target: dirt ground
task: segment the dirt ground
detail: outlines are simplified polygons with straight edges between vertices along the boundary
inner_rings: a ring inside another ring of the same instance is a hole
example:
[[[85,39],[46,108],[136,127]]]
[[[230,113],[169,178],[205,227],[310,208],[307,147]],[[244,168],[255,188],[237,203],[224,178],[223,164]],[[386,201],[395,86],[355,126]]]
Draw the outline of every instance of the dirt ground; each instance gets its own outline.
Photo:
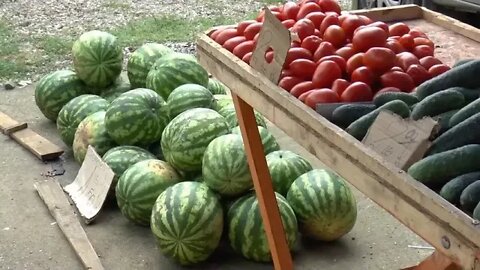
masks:
[[[35,181],[45,179],[45,174],[52,169],[52,164],[42,162],[6,136],[0,134],[0,269],[63,269],[83,269],[80,262],[33,187]],[[358,201],[358,220],[353,230],[339,241],[332,244],[319,244],[305,243],[294,253],[295,269],[321,269],[325,270],[340,269],[370,270],[377,269],[399,269],[416,263],[431,253],[431,250],[414,248],[408,245],[429,246],[418,237],[371,201],[355,190]],[[159,254],[149,229],[137,226],[127,221],[113,204],[104,208],[95,223],[84,227],[105,268],[118,270],[147,269],[178,270],[183,269]],[[33,86],[9,91],[0,91],[0,110],[20,121],[26,121],[32,129],[59,145],[64,146],[57,134],[55,126],[41,115],[34,102]],[[273,269],[272,265],[247,262],[237,255],[233,255],[226,243],[207,263],[194,269]],[[61,163],[66,170],[64,175],[56,177],[62,185],[70,183],[76,177],[79,167],[73,160],[71,150],[66,150]],[[289,149],[306,157],[318,168],[322,164],[273,126],[271,129],[284,149]]]

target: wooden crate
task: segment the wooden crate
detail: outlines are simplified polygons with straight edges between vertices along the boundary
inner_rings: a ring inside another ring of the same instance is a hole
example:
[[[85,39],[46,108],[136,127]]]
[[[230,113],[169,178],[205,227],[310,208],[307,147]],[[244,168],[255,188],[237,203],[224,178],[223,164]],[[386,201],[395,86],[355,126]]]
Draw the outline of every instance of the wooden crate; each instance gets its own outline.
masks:
[[[208,71],[231,89],[244,134],[248,135],[249,131],[244,131],[246,123],[252,116],[245,107],[249,105],[267,118],[326,165],[332,169],[425,240],[435,247],[436,252],[430,257],[414,269],[458,269],[459,265],[466,269],[480,269],[479,255],[480,239],[480,227],[479,223],[401,170],[386,162],[379,155],[321,116],[272,82],[211,39],[204,33],[199,36],[197,42],[197,52],[199,61]],[[478,57],[480,50],[480,30],[443,15],[415,5],[354,11],[353,13],[365,15],[373,19],[386,22],[403,21],[410,25],[420,26],[438,46],[437,55],[444,63],[452,64],[459,58]],[[251,134],[246,144],[251,165],[255,164],[252,173],[264,172],[260,167],[265,165],[251,156],[257,137]],[[282,267],[282,258],[275,258],[282,249],[277,246],[274,239],[270,241],[276,269],[288,269],[292,266]],[[273,239],[272,234],[267,227],[267,235]],[[262,213],[264,219],[270,215]]]

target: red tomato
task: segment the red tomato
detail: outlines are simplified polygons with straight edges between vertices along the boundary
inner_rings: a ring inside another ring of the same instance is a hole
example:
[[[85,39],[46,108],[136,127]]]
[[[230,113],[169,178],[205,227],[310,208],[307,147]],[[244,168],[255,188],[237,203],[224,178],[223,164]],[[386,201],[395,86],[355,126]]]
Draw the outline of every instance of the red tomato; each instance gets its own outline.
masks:
[[[288,67],[292,61],[293,61],[296,59],[304,59],[313,60],[311,52],[304,48],[298,47],[294,48],[290,48],[287,54],[287,56],[285,62],[284,67]]]
[[[428,56],[424,57],[419,60],[421,65],[426,69],[428,70],[431,67],[438,64],[442,64],[442,62],[438,59],[432,56]]]
[[[322,39],[323,36],[318,29],[315,29],[314,34],[316,36]]]
[[[242,43],[236,46],[233,50],[233,54],[242,59],[247,53],[253,52],[255,45],[254,41],[250,40],[248,41],[242,42]]]
[[[364,66],[363,61],[365,53],[357,53],[348,59],[346,67],[346,70],[348,74],[352,74],[353,71],[359,67]]]
[[[239,23],[238,22],[237,29],[237,33],[239,36],[244,35],[244,32],[247,27],[251,24],[255,23],[257,21],[253,20],[248,20],[244,21],[243,21]]]
[[[353,37],[352,41],[354,49],[358,51],[364,52],[373,47],[384,47],[386,44],[387,35],[385,31],[378,27],[364,27],[356,32]]]
[[[245,36],[247,40],[253,40],[256,34],[257,35],[259,33],[263,24],[264,23],[258,22],[254,23],[253,23],[246,27],[246,28],[244,31],[244,36]]]
[[[282,13],[285,18],[288,19],[296,20],[298,12],[299,12],[300,8],[300,7],[297,3],[293,2],[286,2],[283,7]]]
[[[294,76],[301,78],[310,80],[312,78],[313,74],[314,73],[317,66],[313,61],[306,59],[296,59],[290,63],[289,68],[292,72]]]
[[[316,62],[322,58],[322,57],[335,54],[335,49],[333,45],[330,42],[324,41],[323,40],[315,52],[313,56],[313,60]]]
[[[362,20],[364,23],[364,25],[367,25],[373,23],[372,19],[371,19],[368,17],[364,15],[359,15],[359,16]]]
[[[414,46],[425,45],[429,46],[433,51],[435,47],[433,42],[430,40],[426,38],[421,37],[418,37],[414,38]]]
[[[320,6],[314,2],[310,2],[308,3],[302,4],[296,18],[298,20],[305,18],[307,14],[314,12],[322,12],[322,10]]]
[[[340,68],[334,61],[328,60],[320,63],[319,64],[316,69],[313,75],[312,81],[313,85],[317,88],[331,87],[334,81],[342,76],[342,72]]]
[[[282,79],[286,77],[292,77],[293,75],[292,71],[288,69],[283,69],[281,72],[280,79]]]
[[[413,38],[421,37],[425,38],[429,38],[428,37],[425,33],[418,29],[414,28],[415,29],[411,29],[409,33]]]
[[[327,88],[324,88],[320,89],[316,89],[311,92],[305,99],[305,104],[313,109],[316,109],[316,105],[320,103],[332,103],[339,102],[340,98],[337,93]]]
[[[316,90],[314,89],[310,90],[308,90],[308,91],[301,94],[298,98],[298,100],[299,100],[304,103],[305,103],[305,101],[306,97],[314,91]]]
[[[340,79],[335,80],[332,85],[332,90],[336,92],[340,97],[344,91],[351,83],[348,81],[344,79],[340,78]]]
[[[320,6],[324,13],[325,12],[334,12],[339,15],[341,14],[341,8],[339,4],[336,0],[318,0]]]
[[[431,76],[431,77],[435,77],[451,69],[450,67],[444,64],[437,64],[439,65],[435,65],[431,67],[430,67],[428,71]]]
[[[353,15],[349,14],[348,16],[347,14],[341,25],[341,26],[343,29],[347,38],[350,39],[353,37],[353,34],[356,29],[361,26],[364,25],[364,21],[357,15]]]
[[[320,26],[319,30],[321,34],[322,35],[323,35],[325,31],[329,26],[334,25],[340,25],[340,23],[338,17],[333,15],[327,15],[323,20]]]
[[[354,82],[363,82],[367,84],[368,85],[373,85],[376,79],[376,77],[374,73],[367,67],[363,66],[354,70],[351,75],[351,81]]]
[[[406,73],[398,71],[389,71],[381,76],[380,78],[381,84],[383,87],[395,87],[399,89],[404,92],[411,92],[415,87],[415,85],[413,79]]]
[[[414,38],[409,34],[404,34],[406,35],[401,36],[399,40],[400,43],[406,50],[411,51],[415,46],[414,42]]]
[[[420,45],[413,48],[412,53],[420,59],[421,58],[428,56],[433,56],[434,53],[432,48],[430,46],[426,45]]]
[[[346,43],[346,38],[344,30],[341,27],[337,25],[330,25],[325,31],[323,37],[324,40],[330,42],[334,47],[339,48]]]
[[[223,44],[223,48],[227,49],[228,51],[232,52],[235,47],[245,41],[246,41],[246,38],[243,36],[236,36],[232,38],[231,38],[228,40]]]
[[[322,41],[322,39],[317,36],[313,35],[311,36],[309,36],[304,39],[301,44],[301,47],[306,49],[313,53],[314,53],[321,43]]]
[[[397,66],[395,66],[391,68],[390,71],[397,71],[404,72],[404,71],[401,67]]]
[[[341,101],[346,102],[354,102],[371,101],[373,98],[373,93],[370,87],[366,84],[362,82],[354,82],[346,88],[343,92],[341,96]]]
[[[393,40],[398,41],[399,41],[399,40],[401,36],[391,36],[387,38],[387,41]]]
[[[396,64],[404,70],[407,70],[410,65],[416,64],[420,64],[420,63],[417,57],[413,54],[409,52],[403,52],[396,55]]]
[[[278,86],[286,90],[286,91],[290,91],[294,86],[304,81],[303,79],[295,77],[289,76],[285,76],[287,77],[284,77],[279,81]]]
[[[218,35],[224,28],[220,28],[215,30],[208,36],[212,39],[215,40]]]
[[[402,36],[409,33],[410,29],[409,26],[402,22],[397,22],[399,23],[395,23],[389,26],[389,29],[390,35],[395,36]]]
[[[335,54],[340,56],[346,60],[347,60],[352,56],[356,53],[355,52],[353,48],[349,47],[343,47],[339,49],[335,52]]]
[[[337,18],[339,18],[340,26],[349,14],[350,16],[350,14],[343,13]]]
[[[273,11],[277,12],[281,12],[282,11],[282,7],[280,6],[279,6],[272,5],[267,7],[270,11],[275,12]]]
[[[271,63],[273,59],[274,56],[274,52],[272,51],[267,51],[265,55],[265,59],[267,63]]]
[[[310,19],[314,24],[316,29],[319,29],[322,22],[325,19],[326,15],[322,12],[311,12],[305,16],[306,19]]]
[[[236,36],[237,36],[237,30],[233,28],[228,28],[223,30],[216,36],[215,40],[218,44],[222,45],[228,40]]]
[[[250,62],[253,52],[249,52],[242,57],[242,61],[247,62],[245,63],[250,64]]]
[[[426,81],[430,79],[430,75],[428,72],[422,65],[418,64],[413,64],[415,65],[411,65],[407,70],[407,74],[412,78],[414,82],[417,86]]]
[[[263,22],[264,18],[265,11],[262,9],[257,16],[256,19],[257,22]]]
[[[301,41],[302,40],[308,36],[312,35],[314,34],[315,26],[311,20],[307,19],[299,19],[292,28],[292,32],[298,33],[297,34]]]
[[[301,43],[296,41],[293,41],[291,44],[291,48],[294,48],[301,47]]]
[[[402,45],[401,45],[399,41],[395,40],[391,40],[387,41],[386,47],[393,51],[396,54],[400,53],[405,51],[405,50]]]
[[[314,89],[313,83],[310,81],[303,81],[305,82],[301,82],[296,85],[291,89],[290,94],[297,98],[302,94],[310,90]]]
[[[285,28],[289,29],[294,26],[294,25],[296,21],[292,19],[289,19],[285,20],[281,22],[284,26]]]
[[[372,23],[366,26],[369,27],[378,27],[385,31],[385,32],[387,35],[387,37],[390,36],[389,30],[389,26],[384,22],[380,21],[377,21]]]
[[[336,55],[329,55],[321,58],[317,63],[318,64],[325,61],[332,61],[336,63],[340,68],[343,71],[341,72],[345,72],[346,70],[346,60],[340,56]]]
[[[390,69],[394,66],[396,58],[396,54],[391,50],[387,48],[378,47],[374,47],[367,50],[364,56],[363,61],[364,65],[374,72],[383,73]]]
[[[401,92],[401,90],[395,87],[387,87],[383,88],[376,92],[375,96],[374,97],[382,93],[389,92]]]

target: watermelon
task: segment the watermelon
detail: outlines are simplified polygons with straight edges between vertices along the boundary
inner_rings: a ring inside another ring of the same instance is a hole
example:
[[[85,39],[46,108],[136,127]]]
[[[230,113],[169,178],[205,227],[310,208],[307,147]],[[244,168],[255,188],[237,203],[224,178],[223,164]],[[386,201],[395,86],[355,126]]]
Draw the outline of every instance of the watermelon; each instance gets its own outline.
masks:
[[[88,116],[80,122],[75,133],[73,142],[72,147],[75,160],[81,164],[85,157],[89,144],[94,148],[98,155],[103,156],[107,151],[116,146],[117,146],[114,141],[109,135],[106,129],[105,124],[105,111],[99,111]]]
[[[57,70],[41,78],[35,88],[35,101],[42,114],[48,119],[55,122],[62,107],[74,98],[83,94],[87,94],[87,89],[85,85],[76,74],[76,73],[70,70]]]
[[[203,155],[209,143],[216,138],[222,135],[230,133],[226,120],[218,113],[212,109],[202,108],[195,108],[186,111],[175,117],[166,127],[163,132],[161,140],[161,146],[166,161],[179,170],[188,171],[199,171],[202,167],[202,161]]]
[[[128,77],[130,81],[133,88],[146,88],[146,78],[150,69],[155,62],[157,60],[163,56],[169,54],[173,52],[170,48],[158,43],[145,43],[131,54],[128,60],[127,65],[127,69]]]
[[[226,134],[218,137],[211,141],[204,153],[202,165],[202,173],[204,181],[211,189],[223,196],[229,197],[241,195],[252,188],[253,184],[245,151],[243,141],[241,136],[237,134]]]
[[[287,201],[294,210],[299,222],[300,230],[304,235],[313,239],[324,241],[333,241],[340,238],[352,229],[356,221],[357,213],[356,200],[351,190],[343,179],[333,172],[325,169],[316,169],[303,174],[294,181],[287,194]]]
[[[72,145],[75,133],[80,122],[88,116],[96,112],[101,111],[105,111],[107,108],[109,103],[104,99],[96,95],[89,94],[85,94],[74,98],[67,103],[59,112],[56,124],[61,138],[66,145],[70,147]]]
[[[111,34],[103,31],[94,30],[82,34],[74,43],[72,48],[73,62],[75,70],[80,78],[89,86],[96,88],[104,88],[112,84],[119,75],[121,73],[123,61],[123,52],[121,47],[118,42],[117,38]]]
[[[167,100],[167,104],[169,112],[169,117],[172,119],[179,114],[189,109],[196,108],[213,108],[214,103],[215,101],[213,95],[204,87],[200,85],[196,84],[184,84],[174,89],[169,96]]]
[[[258,262],[269,262],[272,260],[269,246],[260,210],[258,201],[254,193],[250,193],[241,197],[232,204],[228,211],[228,234],[230,243],[235,252],[239,253],[247,259]],[[293,250],[298,238],[298,229],[297,220],[292,208],[288,205],[287,201],[282,195],[275,193],[276,198],[286,237],[289,249]]]
[[[168,122],[166,102],[156,93],[152,90],[144,88],[139,88],[128,91],[122,94],[111,103],[106,112],[106,119],[105,119],[107,130],[111,137],[120,145],[146,145],[160,140],[163,130]]]
[[[209,78],[208,84],[207,87],[210,92],[215,95],[226,94],[228,89],[224,84],[217,80],[213,78]]]
[[[258,126],[258,129],[264,150],[265,155],[266,155],[274,151],[280,150],[280,147],[275,138],[267,129],[262,126]],[[235,134],[242,135],[241,132],[240,128],[241,127],[237,126],[236,127],[232,129],[232,133]]]
[[[273,186],[275,191],[278,192],[284,196],[286,196],[289,189],[292,183],[300,176],[312,170],[313,169],[310,163],[305,159],[299,155],[290,151],[286,150],[280,150],[269,153],[266,157],[267,163],[271,177]]]
[[[155,90],[159,94],[166,100],[172,91],[179,86],[188,83],[198,84],[206,87],[208,84],[208,72],[199,64],[194,56],[188,54],[178,53],[171,53],[159,58],[151,68],[147,76],[146,83],[147,88]]]
[[[156,239],[161,253],[182,265],[192,265],[207,260],[219,245],[222,234],[224,221],[224,216],[222,206],[216,194],[212,191],[203,183],[190,181],[175,184],[162,192],[156,201],[153,208],[151,218],[151,229]]]
[[[223,108],[232,105],[230,106],[234,106],[232,97],[225,94],[217,94],[213,96],[216,101],[213,108],[215,110],[218,112],[219,111]]]
[[[230,128],[232,129],[237,126],[238,126],[238,119],[237,117],[235,108],[233,104],[224,107],[217,112],[224,117],[225,117]],[[257,125],[262,127],[267,128],[266,123],[264,118],[259,112],[255,111],[254,112],[254,113]]]
[[[122,74],[115,80],[115,81],[112,85],[100,91],[100,96],[106,100],[110,103],[119,96],[123,93],[128,91],[132,89],[129,81],[127,77]]]
[[[155,159],[148,159],[136,163],[127,169],[118,180],[115,191],[118,206],[124,216],[131,221],[140,225],[150,226],[150,220],[153,206],[158,196],[167,188],[179,182],[180,178],[176,171],[167,163],[163,161]]]
[[[165,160],[164,157],[163,152],[161,148],[161,144],[160,141],[156,141],[144,148],[146,149],[151,153],[156,156],[156,158],[161,160]]]

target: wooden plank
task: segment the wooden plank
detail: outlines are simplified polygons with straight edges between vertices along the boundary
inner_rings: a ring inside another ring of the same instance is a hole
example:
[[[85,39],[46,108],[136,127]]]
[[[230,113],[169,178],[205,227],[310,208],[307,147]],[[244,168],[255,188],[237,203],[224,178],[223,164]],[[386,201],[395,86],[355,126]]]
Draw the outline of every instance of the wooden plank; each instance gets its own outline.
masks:
[[[10,134],[10,137],[27,149],[40,159],[43,161],[55,159],[59,157],[65,151],[45,138],[36,133],[30,129],[27,128]]]
[[[380,21],[389,22],[400,21],[416,19],[422,18],[423,14],[423,9],[416,5],[404,5],[400,6],[396,6],[388,8],[378,8],[349,11],[349,13],[361,15],[365,15],[375,21],[382,20]]]
[[[411,178],[403,171],[384,161],[381,157],[345,132],[325,119],[244,63],[205,35],[200,35],[197,44],[197,52],[200,62],[211,73],[230,88],[235,93],[314,155],[321,161],[355,186],[362,192],[439,250],[468,269],[476,269],[474,262],[480,242],[478,223],[420,183]],[[448,239],[449,246],[444,246],[442,238]]]
[[[14,132],[22,129],[27,128],[27,124],[18,122],[9,116],[2,112],[0,112],[0,131],[5,134],[8,135]]]
[[[50,213],[55,219],[58,225],[82,262],[82,263],[86,269],[97,270],[102,270],[104,269],[96,253],[80,223],[74,214],[74,210],[71,206],[62,189],[62,188],[56,180],[46,180],[37,182],[33,185],[48,208]]]
[[[462,270],[460,266],[454,263],[447,257],[438,252],[434,252],[425,260],[423,261],[419,264],[415,266],[402,269],[400,270]]]

